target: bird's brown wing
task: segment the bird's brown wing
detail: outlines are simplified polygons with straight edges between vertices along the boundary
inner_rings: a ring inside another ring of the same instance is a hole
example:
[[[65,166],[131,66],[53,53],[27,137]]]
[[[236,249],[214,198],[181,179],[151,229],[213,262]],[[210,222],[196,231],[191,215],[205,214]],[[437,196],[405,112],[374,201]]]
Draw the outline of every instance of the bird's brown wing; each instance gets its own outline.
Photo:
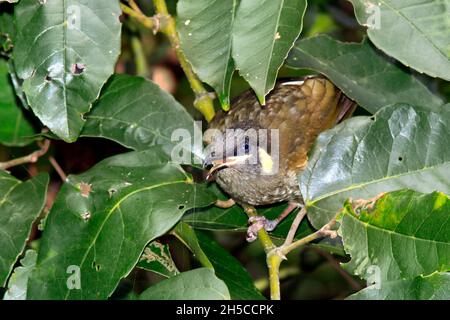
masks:
[[[343,95],[340,90],[324,77],[318,76],[287,82],[278,82],[272,92],[268,95],[265,106],[261,106],[253,92],[249,91],[243,93],[233,101],[231,110],[227,113],[219,112],[208,127],[221,130],[238,128],[245,129],[252,128],[279,129],[279,156],[281,169],[298,171],[303,169],[307,162],[307,154],[311,148],[317,136],[323,131],[330,128],[354,109],[355,104]]]

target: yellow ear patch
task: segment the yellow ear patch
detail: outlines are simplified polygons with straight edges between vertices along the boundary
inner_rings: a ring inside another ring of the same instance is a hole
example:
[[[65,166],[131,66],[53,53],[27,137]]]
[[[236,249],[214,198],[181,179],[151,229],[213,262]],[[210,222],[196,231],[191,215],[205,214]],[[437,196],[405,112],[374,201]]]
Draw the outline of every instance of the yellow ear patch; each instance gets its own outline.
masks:
[[[258,153],[262,169],[264,172],[264,173],[268,174],[272,172],[273,166],[273,160],[271,156],[262,148],[258,148]]]

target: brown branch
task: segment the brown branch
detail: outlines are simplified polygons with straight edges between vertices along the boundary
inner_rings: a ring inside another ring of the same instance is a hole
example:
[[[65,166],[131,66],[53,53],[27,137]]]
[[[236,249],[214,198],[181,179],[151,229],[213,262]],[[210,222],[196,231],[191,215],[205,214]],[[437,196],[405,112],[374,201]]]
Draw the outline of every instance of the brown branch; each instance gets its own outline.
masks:
[[[18,158],[14,159],[4,162],[0,162],[0,170],[6,170],[12,167],[28,163],[36,163],[40,157],[41,157],[46,154],[49,148],[51,143],[50,140],[47,139],[46,138],[42,144],[38,143],[40,147],[40,149],[35,151],[28,155]]]
[[[284,246],[286,246],[290,245],[293,241],[295,237],[295,235],[301,222],[307,213],[306,208],[305,206],[301,208],[301,209],[297,214],[291,226],[285,241],[284,244]]]
[[[60,166],[56,160],[53,156],[49,156],[48,159],[51,164],[60,177],[63,182],[67,181],[67,176]]]

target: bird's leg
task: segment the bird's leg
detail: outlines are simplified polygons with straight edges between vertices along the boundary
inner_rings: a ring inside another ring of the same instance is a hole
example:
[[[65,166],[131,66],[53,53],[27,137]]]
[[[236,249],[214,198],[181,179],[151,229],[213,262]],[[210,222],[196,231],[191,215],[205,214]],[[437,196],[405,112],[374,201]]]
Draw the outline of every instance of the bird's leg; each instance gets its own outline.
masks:
[[[215,205],[216,206],[220,208],[224,208],[225,209],[232,207],[237,202],[231,198],[227,200],[216,200]]]
[[[255,240],[257,235],[258,231],[263,228],[267,231],[273,231],[280,222],[286,217],[294,210],[300,206],[300,204],[296,202],[289,202],[288,206],[277,218],[273,220],[269,220],[263,216],[258,216],[250,217],[248,221],[250,225],[247,231],[247,236],[246,238],[249,243]]]

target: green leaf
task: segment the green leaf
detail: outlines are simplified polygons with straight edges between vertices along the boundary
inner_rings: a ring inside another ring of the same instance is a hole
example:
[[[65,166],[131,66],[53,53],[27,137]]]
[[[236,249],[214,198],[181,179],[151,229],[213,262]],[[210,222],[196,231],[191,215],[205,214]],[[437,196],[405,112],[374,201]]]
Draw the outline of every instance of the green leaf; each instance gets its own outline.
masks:
[[[291,67],[311,69],[324,74],[349,97],[354,100],[361,106],[373,114],[384,106],[397,103],[406,103],[426,107],[432,111],[440,111],[443,104],[442,100],[427,89],[428,88],[407,71],[390,61],[384,55],[379,52],[366,40],[361,43],[343,43],[324,35],[314,37],[297,41],[287,60],[287,65]]]
[[[359,23],[368,27],[367,33],[372,42],[378,47],[404,64],[432,76],[450,80],[450,36],[449,19],[450,1],[432,0],[428,1],[414,0],[407,1],[397,0],[381,0],[374,3],[364,0],[350,0],[354,7],[356,16]],[[409,45],[399,45],[407,41]]]
[[[246,232],[248,228],[248,217],[240,206],[235,205],[230,208],[223,209],[216,206],[212,206],[205,208],[197,209],[183,217],[183,221],[198,229],[224,231],[235,231]],[[293,212],[280,223],[274,231],[269,234],[274,237],[284,239],[287,235],[297,212]],[[270,219],[274,219],[286,208],[287,204],[277,204],[269,207],[258,208],[258,213]],[[295,238],[301,238],[314,232],[314,231],[305,219],[300,225]],[[227,198],[219,189],[215,183],[210,188],[217,198],[223,200]]]
[[[81,175],[70,176],[60,191],[46,222],[45,231],[41,240],[37,264],[29,283],[29,298],[36,299],[106,299],[111,295],[120,280],[127,275],[137,263],[147,243],[164,234],[176,224],[188,209],[210,205],[214,200],[204,185],[193,183],[191,178],[177,165],[168,163],[168,158],[159,146],[142,152],[132,152],[108,158]],[[72,284],[77,284],[77,275],[81,275],[79,290],[77,285],[68,287],[66,281]]]
[[[231,299],[236,300],[258,300],[265,299],[255,286],[253,280],[248,273],[236,258],[235,258],[227,251],[215,241],[208,236],[203,232],[199,231],[197,234],[200,246],[211,262],[214,268],[216,275],[226,283],[230,293]]]
[[[180,221],[173,230],[172,234],[182,242],[193,254],[196,259],[200,262],[202,266],[213,269],[213,266],[199,244],[196,233],[190,226],[182,221]]]
[[[26,242],[29,236],[33,222],[40,214],[45,204],[46,195],[49,178],[47,174],[41,174],[25,182],[21,182],[4,171],[0,171],[0,249],[0,287],[4,287],[7,279],[15,263],[25,247]]]
[[[0,59],[0,143],[9,146],[23,146],[28,144],[33,141],[30,137],[35,134],[33,127],[26,120],[20,108],[16,103],[16,97],[9,81],[8,68],[6,61]]]
[[[151,271],[159,274],[163,276],[168,278],[176,275],[180,273],[172,259],[169,248],[168,244],[163,244],[158,241],[154,241],[147,245],[140,258],[139,262],[136,266],[145,270]]]
[[[357,117],[349,119],[334,128],[323,133],[319,136],[310,155],[307,167],[299,176],[300,187],[308,209],[308,218],[317,229],[328,222],[341,208],[346,199],[368,199],[380,193],[407,188],[426,193],[438,190],[450,194],[450,184],[447,178],[450,167],[450,150],[447,145],[450,140],[450,112],[435,113],[406,105],[394,105],[382,109],[372,117]]]
[[[142,78],[128,75],[114,75],[105,86],[101,96],[92,110],[87,116],[87,121],[81,136],[103,137],[117,142],[135,150],[144,150],[154,145],[163,145],[169,155],[172,149],[172,135],[177,129],[186,133],[192,138],[196,129],[201,135],[201,130],[188,113],[172,96],[161,89],[155,84]],[[198,155],[200,151],[191,150]],[[179,139],[176,135],[173,139]],[[189,147],[192,142],[189,140]]]
[[[14,39],[15,33],[13,17],[12,13],[9,12],[5,10],[4,12],[0,12],[0,51],[2,51],[6,53],[8,53],[12,50]]]
[[[278,71],[302,29],[303,18],[307,5],[306,0],[242,0],[238,9],[233,27],[232,56],[240,73],[247,81],[254,90],[262,104],[265,104],[265,95],[273,89]]]
[[[229,107],[229,99],[231,80],[232,75],[234,71],[234,63],[231,57],[232,31],[238,0],[180,0],[177,4],[177,29],[179,34],[181,47],[186,57],[192,66],[196,74],[204,81],[213,87],[218,94],[219,99],[221,103],[225,108]]]
[[[373,287],[368,287],[348,297],[349,300],[450,300],[450,273],[436,273],[429,276],[418,276],[412,279],[401,279],[384,283],[382,287],[378,289]]]
[[[48,1],[22,0],[15,8],[15,20],[17,32],[14,51],[14,61],[19,78],[24,79],[23,88],[29,103],[36,116],[57,135],[68,142],[75,141],[84,125],[83,115],[87,112],[100,93],[101,88],[113,71],[116,60],[120,51],[120,37],[121,25],[119,19],[121,12],[118,1],[102,0],[91,1],[73,0],[58,0]]]
[[[200,268],[181,273],[176,276],[162,281],[144,291],[140,296],[140,300],[229,300],[230,296],[227,288],[224,282],[216,277],[211,269],[207,268]]]
[[[450,270],[450,198],[444,194],[439,192],[424,194],[409,190],[401,190],[385,194],[370,200],[347,201],[339,218],[340,226],[338,233],[342,237],[345,251],[351,255],[351,261],[343,265],[352,273],[358,275],[365,279],[372,278],[372,273],[376,271],[377,282],[384,286],[384,281],[393,281],[401,279],[412,279],[418,275],[426,276],[436,272],[445,272]]]
[[[27,287],[29,276],[31,272],[34,268],[36,263],[37,255],[35,250],[30,249],[25,252],[25,256],[20,260],[21,266],[15,268],[13,273],[8,283],[8,288],[3,298],[5,300],[25,300],[27,295]]]
[[[225,282],[229,290],[232,299],[243,300],[247,299],[258,300],[264,298],[254,285],[253,281],[248,273],[242,266],[239,261],[230,254],[216,242],[204,233],[200,232],[196,232],[187,224],[183,222],[179,222],[175,229],[173,230],[173,234],[188,247],[201,264],[205,267],[214,269],[216,276]]]

